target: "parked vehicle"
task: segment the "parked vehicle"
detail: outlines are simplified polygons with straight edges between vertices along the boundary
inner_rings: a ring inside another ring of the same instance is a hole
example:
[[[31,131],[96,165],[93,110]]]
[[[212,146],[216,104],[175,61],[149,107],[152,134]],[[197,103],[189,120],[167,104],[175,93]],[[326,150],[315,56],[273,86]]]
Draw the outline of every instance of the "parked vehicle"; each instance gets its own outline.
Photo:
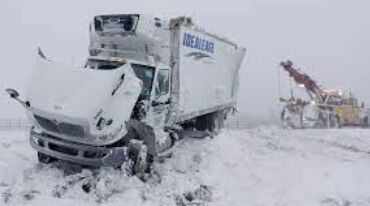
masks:
[[[369,127],[369,114],[366,110],[363,102],[360,104],[357,99],[353,94],[346,95],[344,91],[337,89],[323,89],[308,75],[303,73],[299,70],[294,68],[292,61],[289,61],[280,63],[282,67],[299,86],[305,89],[310,98],[309,101],[294,97],[291,97],[288,102],[283,98],[280,99],[285,103],[281,115],[281,119],[284,124],[296,128],[319,127],[332,128],[336,128],[344,126],[354,126]],[[314,116],[308,119],[305,113],[305,108],[310,106],[314,108]]]

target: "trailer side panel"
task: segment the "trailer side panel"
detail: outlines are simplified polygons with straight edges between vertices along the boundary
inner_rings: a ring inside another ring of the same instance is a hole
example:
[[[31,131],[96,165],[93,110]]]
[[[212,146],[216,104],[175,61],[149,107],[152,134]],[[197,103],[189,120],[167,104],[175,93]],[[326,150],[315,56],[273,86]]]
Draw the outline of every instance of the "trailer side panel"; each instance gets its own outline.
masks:
[[[236,45],[199,30],[192,29],[191,27],[181,26],[178,33],[179,37],[179,57],[178,64],[179,88],[178,111],[179,109],[178,121],[184,121],[201,115],[232,106],[236,103],[237,93],[238,72],[240,65],[245,53],[245,49],[236,47]]]

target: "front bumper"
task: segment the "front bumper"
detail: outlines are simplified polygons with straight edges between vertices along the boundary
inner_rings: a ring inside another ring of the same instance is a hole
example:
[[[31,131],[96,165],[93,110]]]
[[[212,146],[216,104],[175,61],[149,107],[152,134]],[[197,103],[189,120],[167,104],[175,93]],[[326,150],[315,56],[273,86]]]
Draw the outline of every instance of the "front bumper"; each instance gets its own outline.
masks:
[[[41,133],[41,134],[31,130],[30,135],[30,142],[33,148],[40,152],[55,158],[58,159],[83,165],[92,166],[94,167],[109,166],[104,163],[103,159],[111,153],[112,148],[93,146],[68,141],[51,136]]]

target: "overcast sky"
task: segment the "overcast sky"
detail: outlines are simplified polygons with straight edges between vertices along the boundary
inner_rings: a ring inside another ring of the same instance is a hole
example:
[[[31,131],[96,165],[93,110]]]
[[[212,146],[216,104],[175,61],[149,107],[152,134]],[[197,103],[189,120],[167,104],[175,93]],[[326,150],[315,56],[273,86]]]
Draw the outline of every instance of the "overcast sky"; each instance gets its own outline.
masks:
[[[162,17],[172,17],[184,15],[193,17],[196,23],[210,31],[227,37],[246,47],[249,51],[240,72],[240,96],[239,107],[242,112],[266,116],[276,107],[278,93],[277,72],[279,61],[290,59],[307,73],[314,77],[322,86],[337,87],[350,90],[370,105],[370,0],[364,0],[242,0],[227,0],[223,1],[189,0],[185,1],[165,0],[132,1],[118,0],[87,0],[83,1],[71,0],[56,1],[44,0],[0,0],[0,66],[1,70],[0,83],[0,118],[15,117],[22,117],[22,110],[19,105],[14,106],[14,102],[8,100],[2,91],[8,87],[12,87],[23,90],[32,71],[32,66],[37,47],[41,46],[47,55],[53,59],[77,65],[82,63],[87,56],[88,38],[88,23],[95,14],[122,13],[142,13],[156,15]]]

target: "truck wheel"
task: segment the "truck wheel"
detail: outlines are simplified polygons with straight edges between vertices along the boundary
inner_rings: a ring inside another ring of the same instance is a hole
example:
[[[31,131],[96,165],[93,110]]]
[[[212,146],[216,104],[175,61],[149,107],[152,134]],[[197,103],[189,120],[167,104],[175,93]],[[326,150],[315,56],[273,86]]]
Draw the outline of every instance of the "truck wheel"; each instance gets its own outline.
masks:
[[[39,162],[45,164],[49,164],[54,161],[56,160],[56,159],[50,156],[40,152],[38,152],[38,158]]]
[[[183,127],[179,125],[175,125],[170,127],[165,127],[164,131],[168,132],[170,137],[172,141],[172,145],[176,144],[174,143],[176,142],[182,139],[183,139],[184,135]]]
[[[145,144],[141,141],[137,140],[131,140],[128,147],[128,156],[132,163],[131,167],[129,168],[131,174],[136,175],[140,178],[142,178],[149,167],[149,156],[147,152],[147,148]]]

